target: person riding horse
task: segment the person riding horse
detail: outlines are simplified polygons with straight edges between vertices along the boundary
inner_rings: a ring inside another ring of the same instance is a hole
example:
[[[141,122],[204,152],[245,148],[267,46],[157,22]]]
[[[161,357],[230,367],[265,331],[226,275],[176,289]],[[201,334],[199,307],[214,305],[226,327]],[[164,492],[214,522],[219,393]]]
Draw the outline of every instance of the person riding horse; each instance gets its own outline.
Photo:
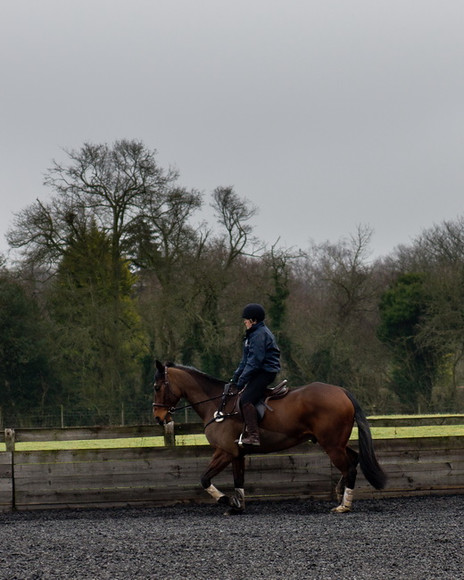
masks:
[[[242,359],[232,378],[231,382],[236,384],[240,390],[244,389],[240,398],[240,405],[246,428],[246,436],[236,441],[241,444],[259,446],[260,442],[257,411],[255,406],[265,393],[265,389],[274,381],[280,369],[280,352],[274,336],[264,322],[265,316],[265,311],[262,305],[255,303],[250,303],[244,309],[242,315],[246,329],[244,340]]]

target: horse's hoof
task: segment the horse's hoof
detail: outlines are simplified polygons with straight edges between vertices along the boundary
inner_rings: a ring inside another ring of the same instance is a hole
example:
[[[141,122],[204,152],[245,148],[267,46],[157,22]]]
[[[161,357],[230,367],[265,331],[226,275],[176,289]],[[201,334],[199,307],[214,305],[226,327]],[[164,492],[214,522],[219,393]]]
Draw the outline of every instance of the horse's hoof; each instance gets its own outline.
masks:
[[[339,505],[331,510],[333,514],[334,513],[346,513],[351,511],[351,508],[347,506],[343,505]]]
[[[230,504],[230,497],[226,495],[222,495],[217,501],[218,504],[220,505],[224,505],[229,506]]]

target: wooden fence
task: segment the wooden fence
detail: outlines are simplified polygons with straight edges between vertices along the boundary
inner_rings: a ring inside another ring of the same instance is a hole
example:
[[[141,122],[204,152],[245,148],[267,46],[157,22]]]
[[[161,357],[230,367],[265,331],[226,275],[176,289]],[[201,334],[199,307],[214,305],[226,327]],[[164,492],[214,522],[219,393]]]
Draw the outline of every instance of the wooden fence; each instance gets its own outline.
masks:
[[[183,501],[212,501],[199,484],[200,477],[211,457],[212,451],[209,446],[170,445],[146,447],[129,447],[124,441],[120,448],[72,449],[29,451],[21,449],[20,442],[114,439],[163,435],[162,429],[154,426],[135,427],[43,430],[37,429],[6,430],[0,433],[0,443],[6,443],[6,450],[0,453],[0,511],[75,507],[143,505],[163,505]],[[376,453],[389,478],[386,490],[375,491],[359,473],[355,498],[387,497],[430,494],[464,493],[464,432],[462,436],[381,440],[375,440]],[[284,452],[246,457],[246,498],[256,500],[298,498],[334,499],[333,490],[340,475],[319,446],[306,443]],[[173,443],[176,433],[190,433],[201,432],[199,425],[176,425],[175,433],[165,433],[166,443]],[[215,484],[225,491],[232,491],[232,470],[228,468],[215,479]]]

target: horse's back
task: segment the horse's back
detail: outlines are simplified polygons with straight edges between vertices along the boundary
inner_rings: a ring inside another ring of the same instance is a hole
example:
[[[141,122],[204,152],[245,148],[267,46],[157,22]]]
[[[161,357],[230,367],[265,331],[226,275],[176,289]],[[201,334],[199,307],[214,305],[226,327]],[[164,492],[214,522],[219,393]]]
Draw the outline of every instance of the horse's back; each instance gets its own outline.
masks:
[[[295,397],[306,402],[314,408],[320,409],[329,407],[333,410],[334,407],[340,408],[353,409],[352,404],[348,397],[347,397],[345,389],[339,386],[320,382],[314,382],[307,385],[295,388],[291,392]]]
[[[280,431],[295,431],[306,433],[315,436],[318,440],[322,438],[331,437],[334,432],[334,427],[338,435],[342,430],[348,438],[354,422],[354,408],[344,389],[338,386],[319,382],[312,383],[292,389],[282,400],[270,401],[270,405],[273,410],[266,413],[262,424],[264,428]]]

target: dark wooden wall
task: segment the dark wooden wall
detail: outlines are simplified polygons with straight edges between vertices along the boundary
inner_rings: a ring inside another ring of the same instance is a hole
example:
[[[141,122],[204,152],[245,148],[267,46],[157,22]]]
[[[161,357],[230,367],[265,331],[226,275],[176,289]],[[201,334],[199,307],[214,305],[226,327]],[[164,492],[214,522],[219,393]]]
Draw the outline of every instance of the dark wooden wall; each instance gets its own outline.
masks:
[[[0,442],[6,441],[6,450],[0,453],[0,511],[72,507],[93,507],[136,505],[164,505],[180,501],[212,501],[199,485],[200,475],[207,465],[212,454],[211,447],[202,445],[194,446],[126,447],[106,449],[83,449],[27,451],[21,449],[17,442],[63,440],[108,439],[161,435],[158,427],[141,427],[4,431],[0,434]],[[386,490],[375,491],[359,473],[354,499],[443,493],[464,493],[464,432],[463,436],[382,440],[375,441],[376,454],[389,478]],[[247,498],[257,500],[296,498],[334,499],[333,489],[340,475],[319,446],[307,443],[287,451],[274,454],[249,456],[246,461],[247,468],[245,489]],[[225,492],[232,491],[232,469],[228,468],[215,479],[214,484]],[[198,426],[182,426],[182,432],[198,432]]]

